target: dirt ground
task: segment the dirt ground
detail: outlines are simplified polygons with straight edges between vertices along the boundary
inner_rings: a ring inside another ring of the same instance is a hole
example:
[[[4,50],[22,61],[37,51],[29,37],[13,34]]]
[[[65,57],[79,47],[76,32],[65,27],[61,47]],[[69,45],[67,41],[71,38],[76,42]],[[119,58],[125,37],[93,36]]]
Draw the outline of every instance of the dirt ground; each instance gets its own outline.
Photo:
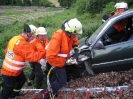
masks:
[[[61,89],[62,91],[60,92],[59,93],[55,99],[133,99],[133,69],[131,69],[131,70],[123,72],[115,72],[101,73],[97,75],[93,76],[88,76],[76,79],[77,80],[72,80],[65,86]],[[24,99],[37,99],[32,97],[35,97],[37,94],[37,92],[30,92]],[[126,89],[119,89],[118,90],[118,86],[125,86],[128,88]],[[106,90],[107,87],[112,88],[117,88],[117,89],[108,91],[109,90]],[[72,90],[70,91],[63,91],[64,87],[65,88],[68,88]],[[99,91],[96,89],[94,88],[103,88],[104,89]],[[23,99],[23,98],[25,96],[16,98],[17,99]],[[26,89],[31,88],[34,86],[30,87],[27,86]],[[93,88],[96,90],[94,90],[92,91],[91,88]],[[76,90],[79,88],[81,88],[80,90]]]

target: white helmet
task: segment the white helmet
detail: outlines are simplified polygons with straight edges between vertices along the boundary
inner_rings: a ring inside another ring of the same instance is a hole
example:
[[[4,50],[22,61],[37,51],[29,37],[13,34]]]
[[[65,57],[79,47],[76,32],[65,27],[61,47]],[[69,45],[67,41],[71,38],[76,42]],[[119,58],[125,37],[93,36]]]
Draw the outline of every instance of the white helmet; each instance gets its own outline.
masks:
[[[64,24],[65,28],[65,31],[72,33],[75,33],[82,34],[82,23],[81,25],[80,20],[79,22],[77,18],[75,18],[70,20]]]
[[[123,2],[119,2],[121,3],[116,3],[114,7],[117,9],[119,8],[123,8],[128,9],[128,7],[127,3]]]
[[[37,28],[33,25],[29,25],[30,29],[31,29],[31,33],[35,34],[36,36],[37,32]]]
[[[46,35],[47,33],[46,29],[43,27],[38,27],[37,31],[38,29],[38,34],[42,35]]]

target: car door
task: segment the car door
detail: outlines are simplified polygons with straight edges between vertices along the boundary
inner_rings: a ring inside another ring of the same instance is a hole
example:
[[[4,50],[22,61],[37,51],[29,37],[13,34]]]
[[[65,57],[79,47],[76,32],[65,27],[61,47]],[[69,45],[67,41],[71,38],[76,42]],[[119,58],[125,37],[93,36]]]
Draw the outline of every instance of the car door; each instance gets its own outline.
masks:
[[[121,70],[130,68],[131,64],[133,64],[133,40],[129,41],[123,42],[115,44],[113,44],[108,46],[104,46],[106,47],[102,49],[93,49],[91,52],[92,58],[91,65],[92,63],[92,68],[102,71],[120,70],[121,68]]]

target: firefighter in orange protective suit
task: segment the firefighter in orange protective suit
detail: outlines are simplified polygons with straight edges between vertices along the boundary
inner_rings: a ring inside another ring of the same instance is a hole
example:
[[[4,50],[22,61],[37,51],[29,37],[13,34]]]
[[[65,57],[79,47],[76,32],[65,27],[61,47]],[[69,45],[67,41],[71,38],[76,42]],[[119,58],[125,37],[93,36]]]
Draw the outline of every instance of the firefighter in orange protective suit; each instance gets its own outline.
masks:
[[[32,34],[31,33],[31,29],[28,24],[24,24],[24,32],[21,34],[10,39],[6,48],[4,61],[3,62],[1,72],[3,79],[3,84],[2,86],[3,88],[0,94],[0,99],[6,99],[13,98],[18,95],[19,95],[20,90],[24,84],[26,80],[26,78],[23,72],[26,60],[30,62],[35,62],[41,59],[45,54],[45,50],[43,49],[37,50],[39,51],[34,51],[30,45],[26,42],[34,35]]]
[[[127,10],[128,8],[127,3],[122,2],[120,3],[116,3],[116,5],[114,7],[116,8],[116,12],[113,14],[115,15],[119,14]],[[122,31],[127,24],[128,20],[126,19],[127,20],[123,20],[115,24],[114,27],[118,32]],[[110,15],[110,17],[111,17],[111,16]]]
[[[118,41],[120,38],[120,41],[123,36],[124,34],[125,36],[125,32],[123,32],[123,31],[126,26],[128,22],[128,19],[123,19],[125,20],[121,20],[115,24],[114,25],[114,26],[110,28],[110,29],[104,37],[105,40],[107,44],[113,43],[112,37],[114,36],[115,37],[114,35],[116,35]],[[115,12],[110,14],[109,17],[111,17],[115,15],[119,14],[127,10],[128,8],[128,7],[127,3],[123,2],[118,2],[120,3],[116,3],[114,7],[116,8],[116,11]]]
[[[65,85],[66,85],[67,81],[67,77],[65,69],[65,64],[66,60],[70,57],[69,54],[71,49],[74,48],[75,52],[75,53],[74,57],[77,58],[78,56],[78,39],[78,35],[82,34],[82,25],[78,19],[76,18],[65,21],[62,25],[60,29],[53,33],[52,37],[47,47],[46,46],[47,51],[46,54],[46,58],[48,62],[50,65],[55,67],[52,72],[53,74],[50,80],[51,87],[53,91],[53,95],[54,94],[58,93],[58,90]],[[47,88],[45,88],[39,93],[38,98],[41,99],[48,99],[50,98],[50,94]]]
[[[44,66],[44,69],[46,65],[45,62],[46,64],[45,56],[43,57],[37,62],[31,62],[30,64],[32,68],[32,70],[28,80],[28,85],[31,85],[31,80],[35,80],[33,79],[36,78],[36,81],[34,86],[37,90],[38,89],[42,86],[43,77],[43,73],[42,69]],[[33,48],[36,52],[38,49],[44,49],[45,51],[45,46],[47,45],[49,41],[46,37],[47,32],[45,28],[43,27],[39,27],[37,28],[34,26],[33,25],[34,29],[37,29],[37,35],[36,33],[37,37],[36,37],[32,40],[31,40],[30,44]]]

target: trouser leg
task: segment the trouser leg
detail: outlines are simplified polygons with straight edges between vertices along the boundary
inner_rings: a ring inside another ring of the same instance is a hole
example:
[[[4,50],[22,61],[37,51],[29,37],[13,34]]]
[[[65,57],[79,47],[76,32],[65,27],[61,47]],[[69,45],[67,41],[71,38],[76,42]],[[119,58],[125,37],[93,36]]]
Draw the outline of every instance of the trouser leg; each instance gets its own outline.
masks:
[[[35,76],[33,68],[33,64],[35,63],[31,64],[33,63],[30,63],[32,69],[29,77],[29,80],[34,80]]]
[[[58,90],[65,85],[66,85],[67,81],[67,79],[65,67],[59,68],[60,67],[56,67],[55,69],[54,67],[54,71],[56,75],[56,77],[55,81],[51,83],[51,88],[52,86],[53,93],[58,93]]]
[[[14,87],[16,82],[16,77],[8,76],[2,75],[3,79],[3,86],[1,87],[3,87],[1,92],[0,95],[0,99],[8,99],[13,92]]]
[[[26,78],[23,72],[18,76],[17,77],[17,81],[16,82],[18,83],[16,83],[14,88],[17,89],[21,89],[23,86],[26,80]]]
[[[40,88],[42,86],[43,76],[43,72],[41,66],[37,61],[35,64],[34,62],[33,68],[36,79],[35,86],[35,88],[39,89],[37,88]]]
[[[51,72],[49,80],[50,80],[50,83],[54,82],[56,79],[56,74],[54,70],[54,68]]]
[[[16,77],[16,82],[14,87],[13,92],[11,96],[12,97],[18,96],[20,91],[24,84],[26,80],[26,78],[23,72],[21,74]]]
[[[54,68],[54,72],[56,76],[55,82],[54,80],[51,84],[51,87],[53,91],[53,95],[54,94],[58,93],[58,90],[64,86],[65,84],[66,86],[67,80],[67,79],[65,67],[59,68],[60,67],[56,67]],[[50,98],[49,93],[46,87],[44,90],[40,91],[39,96],[38,95],[39,99],[49,99]]]

